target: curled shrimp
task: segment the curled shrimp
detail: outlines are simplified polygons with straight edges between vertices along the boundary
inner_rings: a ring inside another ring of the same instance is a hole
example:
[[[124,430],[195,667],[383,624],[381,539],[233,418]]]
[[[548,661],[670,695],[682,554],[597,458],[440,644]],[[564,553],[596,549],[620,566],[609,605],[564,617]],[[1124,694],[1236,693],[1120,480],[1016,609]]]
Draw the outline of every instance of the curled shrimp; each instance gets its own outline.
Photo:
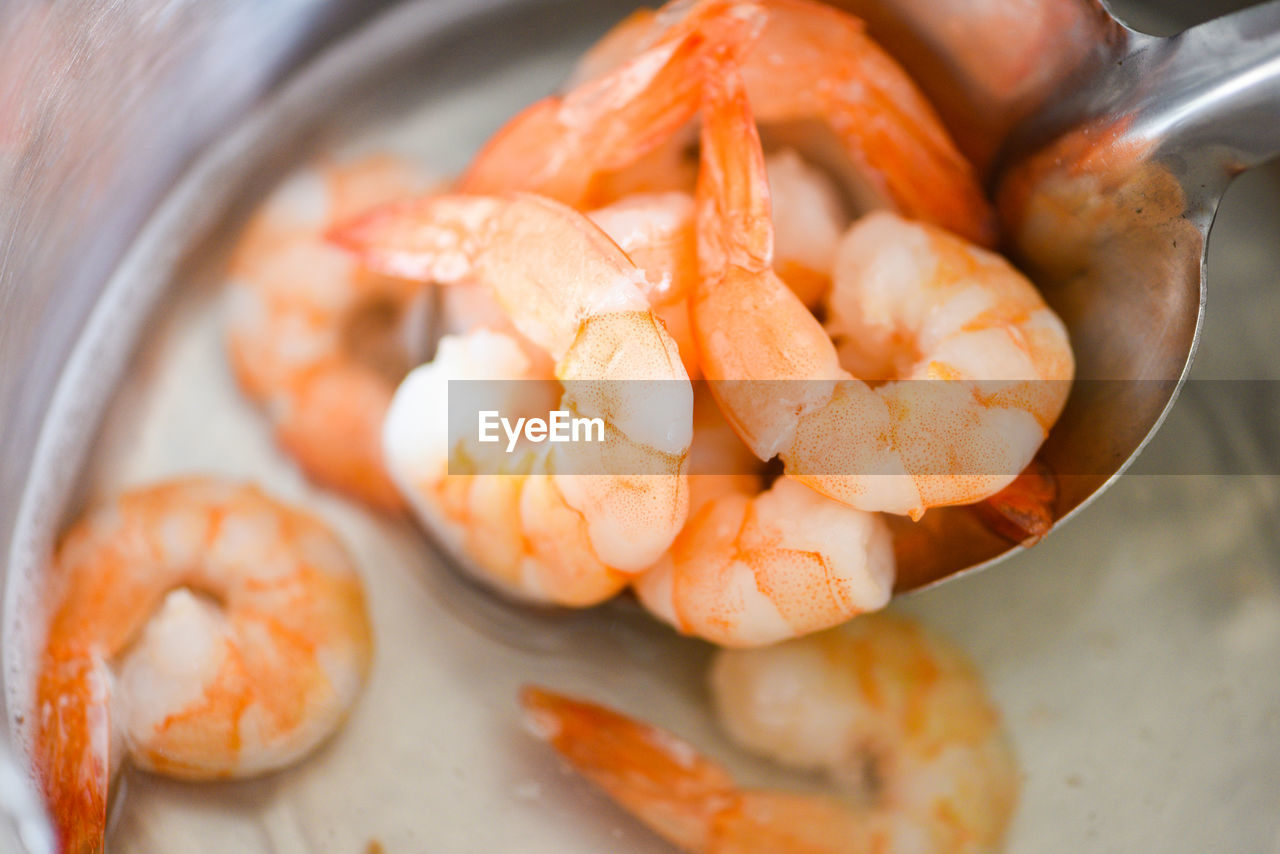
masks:
[[[518,191],[533,192],[582,209],[613,201],[596,183],[609,184],[609,176],[657,153],[659,166],[679,158],[679,148],[667,147],[698,111],[700,75],[708,58],[737,56],[750,44],[764,21],[758,5],[744,0],[704,0],[672,10],[665,30],[644,49],[596,79],[586,81],[564,95],[550,96],[528,107],[500,129],[477,155],[457,186],[459,193],[484,194]]]
[[[468,440],[453,446],[439,415],[448,408],[449,379],[508,380],[492,408],[505,413],[554,403],[513,399],[538,395],[539,379],[510,336],[485,330],[442,340],[435,360],[415,370],[397,392],[385,429],[388,465],[428,527],[456,545],[483,580],[519,597],[579,606],[596,603],[618,591],[634,575],[658,559],[684,524],[688,507],[687,462],[692,426],[692,391],[675,342],[648,306],[649,280],[609,238],[585,216],[551,200],[533,196],[502,198],[454,195],[389,205],[335,232],[334,240],[354,250],[365,264],[385,273],[444,283],[473,280],[488,287],[517,330],[555,360],[555,378],[563,384],[558,410],[603,419],[603,442],[575,445],[571,457],[548,443],[475,466],[484,449]]]
[[[765,490],[759,463],[731,429],[706,391],[695,397],[693,446],[691,450],[689,519],[668,552],[632,584],[646,610],[678,630],[724,646],[759,646],[829,628],[862,613],[883,607],[890,598],[895,574],[893,546],[889,529],[880,516],[848,507],[782,476]]]
[[[960,653],[899,616],[873,614],[832,631],[762,649],[719,651],[709,676],[720,722],[733,740],[746,749],[790,767],[828,773],[840,796],[742,788],[722,766],[670,733],[601,706],[528,687],[520,697],[533,728],[579,771],[655,832],[692,854],[899,852],[977,854],[999,848],[1017,799],[1017,770],[995,711],[971,665]]]
[[[379,203],[413,193],[423,182],[405,163],[389,157],[375,157],[309,168],[290,178],[269,198],[246,229],[235,250],[230,268],[227,340],[232,367],[243,392],[266,408],[278,442],[311,478],[387,511],[401,508],[401,499],[382,467],[380,427],[396,383],[408,371],[410,342],[396,341],[421,289],[420,284],[363,271],[348,255],[323,241],[329,227]]]
[[[684,633],[696,635],[721,646],[759,646],[829,628],[864,612],[876,610],[889,603],[894,579],[894,551],[889,529],[879,516],[836,502],[784,476],[765,489],[724,489],[709,499],[699,496],[699,507],[661,560],[633,583],[645,609]]]
[[[33,743],[35,763],[64,852],[102,851],[109,779],[125,754],[142,769],[190,780],[244,777],[282,768],[308,753],[335,730],[358,695],[371,661],[372,637],[360,578],[335,535],[317,519],[281,504],[250,487],[193,477],[130,491],[80,520],[63,537],[48,577],[52,614],[38,673]]]
[[[867,34],[860,19],[813,0],[759,0],[767,17],[758,38],[744,45],[739,63],[753,111],[779,141],[799,143],[845,180],[846,187],[863,207],[889,206],[908,217],[931,222],[981,244],[994,245],[997,221],[970,164],[961,154],[933,108],[907,73]],[[656,13],[636,13],[621,22],[583,58],[573,79],[601,83],[664,38],[682,4],[671,4]]]
[[[762,460],[780,456],[789,475],[830,497],[857,508],[920,516],[930,506],[979,502],[1005,487],[1031,460],[1065,403],[1074,366],[1065,328],[1027,280],[1002,259],[936,227],[907,221],[884,210],[863,216],[841,240],[827,306],[832,330],[841,348],[773,271],[769,194],[759,139],[740,79],[731,68],[707,76],[699,196],[699,262],[703,273],[690,308],[703,371],[732,425]]]

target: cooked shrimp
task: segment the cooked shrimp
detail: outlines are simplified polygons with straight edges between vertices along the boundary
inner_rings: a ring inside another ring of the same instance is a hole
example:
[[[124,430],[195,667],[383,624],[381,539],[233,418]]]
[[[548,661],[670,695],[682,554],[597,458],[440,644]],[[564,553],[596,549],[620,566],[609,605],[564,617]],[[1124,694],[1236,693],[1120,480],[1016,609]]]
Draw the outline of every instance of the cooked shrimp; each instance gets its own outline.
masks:
[[[894,552],[888,528],[880,517],[830,499],[784,476],[765,491],[727,491],[702,503],[663,558],[634,583],[638,597],[651,613],[680,630],[725,646],[759,646],[829,628],[862,613],[884,607],[891,595],[894,577]]]
[[[1074,366],[1065,329],[1029,282],[1001,258],[932,226],[909,222],[885,211],[865,215],[842,240],[827,305],[839,351],[818,322],[774,272],[768,188],[758,136],[739,78],[729,69],[724,75],[708,75],[699,190],[699,257],[702,274],[690,310],[702,368],[732,425],[762,460],[780,456],[789,475],[830,497],[857,508],[921,516],[927,507],[977,502],[1005,487],[1031,460],[1065,402]]]
[[[48,579],[52,614],[38,674],[33,740],[36,766],[65,852],[102,851],[109,778],[125,754],[143,769],[188,780],[243,777],[280,769],[307,754],[334,731],[358,695],[370,664],[372,640],[361,582],[341,544],[320,520],[275,502],[254,488],[192,477],[128,492],[71,527],[61,542]]]
[[[307,169],[288,180],[268,199],[241,237],[230,267],[228,345],[232,367],[244,393],[265,407],[279,443],[311,478],[383,509],[398,509],[402,502],[382,466],[380,427],[396,383],[409,370],[411,342],[399,341],[422,285],[370,273],[322,239],[328,228],[374,205],[422,190],[422,180],[407,164],[389,157],[374,157],[341,164]]]
[[[779,138],[805,144],[842,178],[861,207],[890,207],[911,218],[929,221],[986,246],[996,242],[995,215],[982,193],[972,167],[959,152],[937,114],[907,73],[865,33],[861,20],[813,0],[759,0],[768,15],[762,33],[747,46],[740,65],[755,116]],[[574,79],[600,84],[668,35],[669,21],[685,6],[676,2],[653,14],[633,14],[611,31],[580,63]]]
[[[700,377],[686,299],[692,294],[698,275],[696,252],[695,203],[692,194],[681,191],[631,193],[606,206],[589,211],[587,215],[619,245],[646,274],[649,285],[647,295],[654,310],[678,344],[691,380]],[[848,221],[833,183],[789,148],[767,157],[768,177],[774,205],[776,252],[775,270],[807,305],[817,305],[828,290],[837,245]]]
[[[866,183],[875,202],[887,203],[907,217],[933,223],[986,246],[995,243],[995,218],[968,161],[961,155],[931,105],[905,71],[865,33],[861,20],[814,0],[764,0],[769,17],[765,30],[741,66],[752,108],[760,122],[773,123],[819,119],[832,130],[839,148],[853,169],[850,179]]]
[[[721,724],[739,745],[791,767],[828,773],[840,796],[744,789],[719,765],[670,733],[599,706],[528,687],[520,697],[533,728],[578,770],[659,835],[694,854],[921,852],[976,854],[999,849],[1017,798],[1017,770],[995,711],[971,665],[956,651],[902,618],[877,615],[855,620],[840,629],[763,649],[719,651],[710,679]]]
[[[708,677],[718,719],[732,740],[747,750],[793,768],[824,773],[856,799],[864,811],[863,833],[872,850],[900,851],[977,852],[997,849],[1014,810],[1018,784],[1016,765],[996,712],[974,667],[960,651],[903,616],[883,612],[856,619],[837,629],[764,649],[718,651]]]
[[[670,190],[662,193],[636,193],[626,196],[607,206],[588,212],[588,217],[625,251],[635,264],[645,272],[647,297],[653,310],[677,344],[687,372],[692,380],[700,376],[690,322],[687,297],[691,294],[698,275],[696,252],[695,203],[691,194]]]
[[[764,22],[758,4],[744,0],[704,0],[670,9],[664,20],[664,30],[650,45],[609,72],[562,95],[551,96],[528,107],[496,133],[477,156],[457,187],[460,192],[481,194],[517,191],[535,192],[579,208],[593,207],[614,200],[592,185],[662,149],[661,161],[678,156],[679,148],[664,148],[692,120],[699,106],[699,80],[708,57],[735,57],[748,47]],[[669,185],[648,188],[669,189]]]
[[[695,201],[691,193],[680,191],[630,193],[607,205],[587,213],[647,274],[651,303],[685,353],[687,341],[691,354],[685,361],[691,377],[697,378],[696,360],[693,356],[686,301],[697,279]],[[790,149],[781,150],[766,159],[774,212],[776,271],[807,305],[816,306],[829,287],[836,249],[848,221],[833,182]]]
[[[486,284],[519,332],[555,359],[555,376],[564,386],[557,409],[604,420],[603,442],[574,444],[569,452],[549,443],[505,455],[496,447],[452,440],[439,416],[449,407],[449,379],[522,381],[499,384],[495,410],[521,416],[530,403],[512,398],[539,394],[537,377],[511,337],[487,331],[442,340],[435,360],[414,371],[398,391],[384,430],[389,468],[428,526],[457,545],[483,579],[516,596],[571,605],[591,605],[614,593],[667,549],[688,515],[687,458],[691,438],[692,391],[676,345],[649,308],[646,275],[585,215],[535,195],[505,199],[457,194],[388,206],[336,232],[333,239],[357,252],[364,263],[384,273],[446,283],[468,279]]]
[[[894,580],[894,553],[888,529],[880,517],[842,505],[783,477],[763,490],[762,464],[732,431],[703,384],[695,396],[693,442],[690,455],[690,519],[662,559],[632,583],[641,602],[651,613],[681,631],[727,646],[750,646],[770,643],[823,629],[887,604]]]

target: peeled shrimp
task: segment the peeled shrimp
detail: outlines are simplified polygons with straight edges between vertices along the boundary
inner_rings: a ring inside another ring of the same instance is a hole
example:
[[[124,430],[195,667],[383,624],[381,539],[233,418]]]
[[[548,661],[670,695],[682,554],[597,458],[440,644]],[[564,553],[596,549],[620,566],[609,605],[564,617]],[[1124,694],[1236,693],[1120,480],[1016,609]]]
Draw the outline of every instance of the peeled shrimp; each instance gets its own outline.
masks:
[[[681,631],[724,646],[757,646],[829,628],[863,612],[882,608],[889,600],[894,579],[894,553],[889,531],[881,517],[837,503],[783,476],[764,490],[760,463],[731,430],[707,392],[695,396],[693,445],[691,451],[689,520],[661,560],[632,583],[641,603],[654,615]]]
[[[703,274],[690,308],[703,371],[732,425],[762,460],[780,456],[790,476],[828,496],[857,508],[920,516],[930,506],[978,502],[1006,487],[1030,461],[1065,403],[1074,366],[1065,328],[1028,281],[1001,258],[930,225],[909,222],[885,211],[866,215],[841,240],[828,304],[833,333],[843,343],[839,352],[825,330],[773,271],[769,192],[759,140],[740,79],[732,70],[707,76],[699,196],[699,260]]]
[[[698,370],[688,313],[687,298],[698,275],[696,255],[695,202],[691,193],[678,191],[632,193],[606,206],[586,212],[587,217],[624,250],[646,277],[642,289],[650,305],[677,344],[690,377],[696,378]],[[456,283],[439,291],[441,326],[445,334],[463,334],[479,329],[499,332],[519,340],[526,355],[533,364],[531,376],[550,376],[555,368],[543,351],[531,345],[520,334],[488,288],[479,284]]]
[[[687,634],[693,634],[723,646],[758,646],[832,627],[859,614],[883,607],[891,596],[894,577],[894,553],[888,526],[877,516],[831,500],[785,476],[766,490],[728,491],[702,503],[660,562],[639,578],[634,585],[641,602],[652,613]]]
[[[333,239],[357,252],[364,263],[385,273],[445,283],[470,280],[486,284],[519,332],[555,359],[555,378],[564,384],[558,410],[604,419],[605,441],[590,445],[528,447],[478,466],[485,450],[471,439],[454,445],[440,416],[449,406],[449,380],[500,380],[496,410],[521,414],[521,408],[555,405],[538,399],[539,379],[511,337],[485,330],[442,340],[435,360],[415,370],[398,391],[384,431],[389,467],[427,526],[460,549],[482,579],[516,596],[571,605],[590,605],[610,596],[664,553],[685,521],[688,506],[687,457],[691,439],[692,391],[676,345],[648,306],[649,280],[611,240],[582,214],[539,196],[505,198],[440,196],[386,207],[336,232]]]
[[[692,194],[681,191],[631,193],[604,207],[588,211],[586,215],[611,237],[645,273],[649,286],[647,293],[651,306],[677,342],[691,380],[701,376],[689,318],[688,299],[693,293],[699,274],[696,253],[696,205]],[[775,269],[806,305],[817,305],[830,287],[830,273],[839,241],[848,221],[833,183],[789,148],[767,157],[768,176],[773,197],[776,246]]]
[[[725,769],[670,733],[596,705],[528,687],[520,697],[533,728],[578,770],[659,835],[693,854],[888,852],[975,854],[999,849],[1017,797],[1017,771],[997,716],[972,666],[956,651],[901,617],[874,614],[832,631],[758,650],[722,650],[714,660],[710,681],[721,725],[738,745],[790,767],[827,773],[841,796],[741,788]]]
[[[350,256],[323,241],[328,228],[370,207],[420,190],[422,181],[407,164],[389,157],[373,157],[341,164],[310,168],[291,178],[270,197],[243,234],[232,258],[227,336],[232,367],[244,393],[263,405],[273,425],[277,441],[310,477],[382,509],[398,509],[402,502],[382,466],[380,427],[395,385],[411,365],[406,355],[412,342],[396,341],[422,285],[363,271]]]
[[[36,765],[64,852],[102,851],[109,778],[125,755],[145,770],[191,780],[243,777],[280,769],[307,754],[335,730],[358,695],[370,664],[372,639],[361,582],[344,549],[325,525],[250,488],[195,477],[134,490],[85,517],[65,534],[50,572],[51,619],[39,667],[33,740]]]
[[[696,245],[696,204],[692,194],[680,191],[629,194],[606,206],[589,211],[586,215],[617,243],[647,275],[649,303],[678,344],[691,380],[701,376],[689,315],[688,299],[693,293],[699,276]],[[789,148],[768,158],[769,183],[775,198],[776,270],[807,305],[819,303],[828,290],[835,252],[847,221],[832,183]]]
[[[459,192],[481,194],[518,191],[534,192],[579,208],[594,207],[614,200],[594,184],[608,181],[609,175],[661,150],[660,164],[679,157],[678,148],[665,148],[687,125],[699,107],[699,80],[709,57],[735,57],[748,47],[764,21],[759,5],[745,0],[704,0],[674,8],[664,18],[665,30],[644,49],[601,77],[587,81],[564,95],[551,96],[528,107],[496,133],[477,156],[456,187]]]
[[[700,374],[689,316],[688,299],[697,281],[698,271],[696,252],[695,200],[688,192],[669,191],[660,193],[632,193],[609,205],[588,212],[587,216],[627,253],[634,263],[645,272],[647,298],[653,310],[677,344],[688,375],[695,380]]]
[[[779,140],[803,144],[843,177],[861,207],[889,207],[909,217],[935,223],[982,245],[993,245],[996,236],[995,215],[982,193],[972,166],[960,153],[929,102],[898,63],[867,35],[860,19],[813,0],[759,0],[767,16],[759,37],[745,47],[739,63],[753,111]],[[601,82],[662,38],[681,4],[670,4],[655,14],[634,13],[611,31],[580,63],[574,79]]]

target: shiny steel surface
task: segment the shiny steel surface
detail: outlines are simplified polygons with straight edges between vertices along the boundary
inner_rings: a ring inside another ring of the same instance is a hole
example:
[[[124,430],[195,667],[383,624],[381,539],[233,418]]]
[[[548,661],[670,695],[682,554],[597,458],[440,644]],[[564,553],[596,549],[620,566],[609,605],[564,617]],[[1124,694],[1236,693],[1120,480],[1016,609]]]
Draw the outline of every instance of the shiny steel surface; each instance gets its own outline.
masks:
[[[334,850],[357,850],[366,832],[412,847],[434,813],[434,850],[507,850],[518,839],[531,850],[661,849],[509,732],[513,686],[531,677],[598,693],[716,746],[698,684],[703,648],[672,639],[626,609],[554,619],[505,610],[462,586],[412,532],[388,529],[297,482],[221,373],[212,290],[197,273],[211,222],[266,191],[315,118],[298,93],[238,130],[238,145],[268,141],[266,119],[283,123],[277,151],[237,166],[226,142],[180,185],[119,268],[120,257],[190,156],[245,112],[287,67],[372,9],[358,3],[153,2],[0,8],[0,64],[22,70],[0,76],[0,555],[37,558],[88,479],[98,489],[195,466],[255,477],[336,517],[364,560],[388,573],[373,589],[383,660],[367,703],[335,749],[275,779],[202,792],[130,777],[130,814],[117,836],[125,850]],[[964,642],[990,677],[1027,766],[1028,788],[1010,850],[1211,850],[1224,840],[1240,851],[1280,845],[1271,794],[1280,786],[1280,699],[1261,673],[1280,651],[1280,550],[1273,524],[1280,502],[1274,478],[1128,478],[1090,512],[1023,560],[903,603]],[[1123,109],[1135,117],[1109,145],[1141,139],[1136,185],[1106,171],[1090,203],[1144,193],[1168,202],[1171,177],[1183,195],[1165,220],[1107,218],[1108,227],[1072,235],[1088,262],[1066,268],[1011,215],[1010,245],[1091,350],[1084,375],[1165,380],[1159,399],[1125,399],[1126,430],[1117,438],[1079,400],[1048,450],[1063,471],[1091,471],[1064,480],[1063,515],[1089,500],[1148,438],[1186,367],[1202,322],[1204,236],[1229,172],[1264,157],[1276,140],[1275,93],[1265,47],[1277,4],[1179,40],[1155,40],[1119,26],[1094,4],[1049,0],[1020,11],[1016,39],[980,17],[1001,3],[949,0],[964,16],[948,20],[931,0],[898,0],[892,19],[877,0],[854,0],[877,34],[906,57],[1002,193],[1081,202],[1079,187],[1054,184],[1069,159],[1036,170],[1033,157],[1054,139],[1098,139],[1097,124]],[[404,45],[438,35],[448,14],[487,16],[488,41],[436,40],[438,76],[410,78],[425,91],[474,93],[433,107],[422,151],[444,170],[456,168],[500,117],[557,83],[570,53],[621,11],[600,3],[586,20],[566,3],[441,2],[398,26]],[[1280,182],[1258,174],[1241,191],[1214,268],[1235,287],[1198,363],[1214,376],[1275,376],[1273,276]],[[1166,460],[1223,445],[1244,459],[1278,453],[1274,434],[1261,433],[1237,412],[1197,414],[1184,401],[1143,459]],[[945,562],[915,566],[912,586],[1005,552],[954,514],[929,513],[948,543]],[[115,303],[79,347],[67,382],[66,357],[113,269]],[[41,851],[41,833],[14,790],[0,749],[0,807],[26,816],[30,850]],[[58,376],[63,376],[62,424],[46,424],[43,456],[34,450]],[[1094,100],[1060,97],[1089,79],[1105,81]],[[1128,311],[1142,317],[1119,331],[1089,325]],[[103,434],[97,428],[120,375],[128,376]],[[218,416],[192,390],[192,376],[209,385]],[[128,359],[145,322],[155,328],[138,360]],[[0,817],[0,851],[15,849],[11,825]],[[355,96],[329,79],[328,104]],[[1217,57],[1222,74],[1199,74],[1196,63]],[[183,295],[153,315],[166,288]],[[526,59],[530,45],[549,52],[545,63]],[[191,447],[182,438],[204,430],[212,437]],[[9,548],[16,524],[27,551]],[[543,835],[547,815],[568,817]],[[1106,310],[1071,312],[1094,299]]]

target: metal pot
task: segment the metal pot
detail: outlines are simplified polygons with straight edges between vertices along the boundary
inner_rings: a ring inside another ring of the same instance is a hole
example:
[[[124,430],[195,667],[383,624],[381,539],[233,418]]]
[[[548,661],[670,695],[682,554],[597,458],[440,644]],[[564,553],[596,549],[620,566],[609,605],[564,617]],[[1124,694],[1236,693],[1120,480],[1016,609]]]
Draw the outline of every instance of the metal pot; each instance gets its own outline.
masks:
[[[56,382],[106,282],[174,182],[209,145],[237,125],[292,71],[331,42],[393,4],[327,0],[263,5],[243,0],[137,0],[127,5],[95,0],[74,4],[13,2],[0,9],[0,419],[0,554],[11,556],[20,505]],[[1122,685],[1133,650],[1111,632],[1115,609],[1069,618],[1074,601],[1060,602],[1031,576],[1034,559],[1028,556],[948,591],[924,593],[904,607],[933,615],[957,636],[1002,599],[1026,604],[1026,615],[967,638],[998,685],[1020,681],[1028,691],[1005,691],[1008,715],[1025,717],[1023,740],[1041,752],[1041,767],[1065,772],[1062,792],[1043,785],[1017,837],[1041,850],[1072,848],[1067,837],[1055,842],[1030,825],[1054,807],[1067,810],[1114,847],[1174,850],[1163,843],[1181,838],[1154,828],[1161,813],[1132,800],[1132,826],[1117,826],[1111,813],[1084,805],[1074,793],[1083,779],[1090,793],[1141,792],[1146,774],[1161,774],[1178,732],[1192,737],[1199,722],[1225,730],[1244,727],[1246,738],[1280,740],[1275,690],[1238,690],[1226,703],[1264,704],[1236,713],[1198,706],[1143,725],[1158,743],[1111,755],[1115,767],[1098,766],[1069,727],[1036,724],[1036,714],[1067,715],[1054,680],[1077,681],[1084,692]],[[1039,574],[1100,561],[1098,542],[1116,542],[1128,526],[1136,532],[1135,571],[1168,581],[1154,587],[1164,604],[1144,601],[1149,589],[1110,590],[1114,603],[1132,603],[1135,635],[1194,613],[1231,635],[1214,655],[1191,656],[1188,668],[1198,679],[1241,666],[1280,644],[1270,633],[1278,620],[1280,545],[1272,528],[1280,497],[1275,479],[1251,477],[1165,485],[1164,479],[1121,484],[1086,517],[1044,547]],[[1211,247],[1210,275],[1235,302],[1212,306],[1196,373],[1203,377],[1275,377],[1279,353],[1268,328],[1280,312],[1271,272],[1279,261],[1274,235],[1280,214],[1280,188],[1274,171],[1248,174],[1227,198]],[[1230,412],[1201,413],[1190,400],[1146,454],[1160,462],[1214,442],[1239,458],[1276,459],[1280,442],[1274,427]],[[0,850],[42,850],[47,833],[0,727],[0,838]],[[1244,4],[1110,4],[1144,30],[1167,33]],[[1252,572],[1228,572],[1191,590],[1201,605],[1176,598],[1182,566],[1195,557],[1257,563]],[[1062,644],[1030,670],[1001,659],[999,649],[1038,640],[1038,622]],[[1251,797],[1280,781],[1280,759],[1271,751],[1246,770],[1241,785]],[[1256,827],[1222,826],[1230,847],[1242,849],[1277,833],[1264,814]],[[553,23],[535,33],[501,29],[497,18],[494,44],[557,36]],[[1070,719],[1085,730],[1114,709],[1101,699]],[[602,26],[619,11],[594,5],[589,16]],[[1244,544],[1233,553],[1208,540],[1220,535]],[[1199,682],[1188,703],[1217,701]],[[77,416],[97,423],[101,407],[89,404]],[[1074,770],[1072,750],[1088,754],[1084,771]],[[1245,593],[1263,605],[1241,617]],[[1142,696],[1120,691],[1114,711]],[[1085,571],[1080,583],[1104,587],[1102,577]],[[1245,461],[1232,471],[1266,470]],[[1217,814],[1236,817],[1245,810],[1226,807]]]

